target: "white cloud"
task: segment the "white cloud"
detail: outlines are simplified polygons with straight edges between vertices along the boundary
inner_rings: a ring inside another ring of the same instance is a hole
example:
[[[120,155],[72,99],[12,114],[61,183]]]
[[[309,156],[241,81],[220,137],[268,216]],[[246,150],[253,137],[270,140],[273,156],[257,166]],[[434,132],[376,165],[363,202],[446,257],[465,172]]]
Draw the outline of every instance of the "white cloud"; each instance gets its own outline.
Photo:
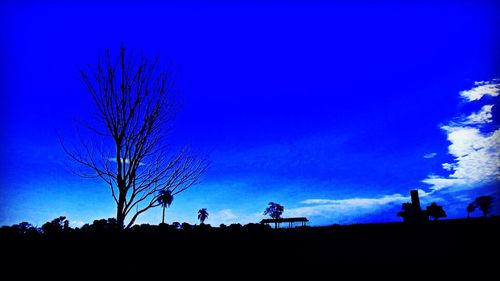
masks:
[[[426,179],[422,180],[422,182],[431,185],[431,190],[436,191],[440,190],[456,185],[463,185],[467,182],[463,179],[450,178],[446,178],[435,176],[430,176]]]
[[[482,134],[479,129],[470,127],[442,127],[448,134],[448,140],[452,143],[448,148],[450,154],[455,157],[455,163],[443,166],[454,172],[449,177],[453,179],[460,179],[464,181],[468,184],[473,184],[483,181],[500,179],[500,128],[490,134]]]
[[[489,123],[493,122],[492,117],[492,109],[494,105],[484,105],[478,113],[473,113],[467,117],[466,122],[465,120],[464,124],[480,124]]]
[[[130,164],[130,159],[121,158],[122,162],[124,162],[126,164]],[[117,162],[116,158],[112,157],[109,157],[108,160],[112,162],[116,162],[115,163]],[[146,165],[143,162],[141,162],[140,161],[139,166]]]
[[[409,196],[404,196],[400,194],[394,194],[376,198],[364,198],[334,199],[308,199],[301,202],[300,203],[311,206],[300,207],[289,209],[285,209],[284,216],[295,217],[299,217],[303,216],[308,217],[316,216],[329,217],[337,217],[356,216],[371,213],[382,208],[388,204],[397,204],[409,200]]]
[[[442,163],[443,169],[453,172],[447,177],[430,176],[421,182],[430,184],[432,190],[438,190],[459,185],[466,185],[470,186],[485,182],[500,180],[500,128],[490,134],[482,134],[479,129],[470,127],[442,127],[448,134],[448,139],[451,143],[448,148],[450,154],[454,157],[455,163]]]
[[[70,227],[74,227],[72,228],[78,227],[82,227],[85,223],[82,221],[77,221],[79,220],[73,221],[70,220]]]
[[[498,82],[500,79],[496,78],[494,79],[491,80],[493,81],[475,81],[474,84],[476,86],[482,85],[491,84],[491,82]]]
[[[308,199],[300,202],[300,203],[309,205],[316,204],[329,204],[346,205],[359,207],[390,203],[395,200],[399,200],[408,198],[399,194],[394,194],[392,195],[387,195],[382,197],[376,198],[355,198],[335,200],[327,199]]]
[[[442,166],[442,168],[448,171],[452,171],[452,170],[456,169],[457,165],[456,163],[443,163]]]
[[[229,209],[225,209],[209,214],[210,223],[211,221],[215,224],[230,224],[235,222],[238,218],[238,217],[234,212],[233,210]]]
[[[448,153],[454,157],[454,163],[442,163],[442,168],[452,173],[447,176],[437,176],[431,175],[421,182],[431,185],[431,190],[436,191],[452,187],[458,189],[465,187],[472,188],[481,184],[500,180],[500,130],[497,126],[488,132],[480,131],[481,124],[493,122],[492,109],[494,105],[484,105],[479,112],[473,113],[466,118],[459,122],[452,123],[441,127],[447,134],[447,138],[450,143],[448,147]],[[460,92],[461,95],[471,101],[479,100],[484,95],[498,96],[500,88],[497,79],[492,82],[476,82],[477,87],[471,90]]]
[[[436,153],[428,153],[429,154],[425,154],[423,157],[427,159],[433,158],[438,154]]]
[[[479,100],[485,95],[489,95],[495,97],[499,96],[500,88],[500,84],[498,79],[495,79],[491,82],[484,82],[486,81],[475,82],[476,87],[473,88],[469,90],[463,91],[460,92],[460,95],[468,101],[474,101]]]

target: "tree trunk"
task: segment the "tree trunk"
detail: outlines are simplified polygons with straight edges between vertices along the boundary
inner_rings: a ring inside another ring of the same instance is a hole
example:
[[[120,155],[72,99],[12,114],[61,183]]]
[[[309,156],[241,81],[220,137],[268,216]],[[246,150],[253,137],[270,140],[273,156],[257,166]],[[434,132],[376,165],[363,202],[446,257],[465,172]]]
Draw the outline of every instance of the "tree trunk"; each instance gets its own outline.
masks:
[[[117,208],[117,217],[116,215],[117,222],[119,229],[123,229],[124,227],[125,213],[124,211],[126,196],[125,192],[123,192],[120,190],[119,194],[119,198]]]
[[[165,212],[165,207],[163,207],[162,223],[163,224],[164,224]]]

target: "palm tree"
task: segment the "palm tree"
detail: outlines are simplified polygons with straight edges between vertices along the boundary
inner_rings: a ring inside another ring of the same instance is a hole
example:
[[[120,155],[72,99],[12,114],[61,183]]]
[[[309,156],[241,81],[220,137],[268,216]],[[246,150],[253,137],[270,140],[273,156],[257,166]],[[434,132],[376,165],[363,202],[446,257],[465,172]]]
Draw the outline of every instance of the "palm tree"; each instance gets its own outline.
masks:
[[[480,196],[475,199],[474,203],[483,213],[483,217],[487,217],[488,214],[492,207],[493,199],[493,197],[491,196]]]
[[[208,217],[208,213],[206,208],[203,208],[198,211],[198,219],[200,220],[201,224],[204,224],[204,222]]]
[[[468,219],[470,218],[470,214],[478,207],[473,203],[470,203],[467,207],[467,213],[468,213],[467,217]]]
[[[164,224],[165,212],[165,208],[170,206],[173,200],[173,195],[172,195],[170,190],[161,190],[159,193],[158,199],[157,199],[160,204],[162,205],[163,209],[162,224]]]
[[[268,215],[275,220],[275,228],[279,227],[278,226],[278,222],[277,221],[281,216],[284,210],[284,207],[277,203],[271,202],[270,201],[269,206],[264,212],[264,215]]]

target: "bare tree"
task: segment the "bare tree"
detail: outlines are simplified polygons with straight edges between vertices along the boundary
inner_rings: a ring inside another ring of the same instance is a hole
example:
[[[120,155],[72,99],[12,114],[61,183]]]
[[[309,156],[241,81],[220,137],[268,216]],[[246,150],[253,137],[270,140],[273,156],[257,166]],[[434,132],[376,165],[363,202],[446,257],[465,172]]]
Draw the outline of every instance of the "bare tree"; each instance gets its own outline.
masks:
[[[79,175],[86,177],[98,177],[108,185],[117,207],[116,219],[119,226],[127,228],[131,227],[139,215],[151,208],[162,205],[159,199],[162,190],[167,190],[173,196],[196,184],[208,166],[207,158],[198,156],[186,147],[175,153],[167,145],[165,137],[169,131],[172,120],[177,112],[177,108],[172,89],[173,81],[171,72],[159,71],[157,65],[158,59],[151,61],[143,56],[136,58],[122,47],[117,59],[113,61],[108,50],[95,67],[81,72],[81,78],[89,93],[96,108],[95,122],[84,126],[91,131],[91,138],[80,138],[81,144],[69,148],[61,141],[64,150],[73,160],[80,164]]]

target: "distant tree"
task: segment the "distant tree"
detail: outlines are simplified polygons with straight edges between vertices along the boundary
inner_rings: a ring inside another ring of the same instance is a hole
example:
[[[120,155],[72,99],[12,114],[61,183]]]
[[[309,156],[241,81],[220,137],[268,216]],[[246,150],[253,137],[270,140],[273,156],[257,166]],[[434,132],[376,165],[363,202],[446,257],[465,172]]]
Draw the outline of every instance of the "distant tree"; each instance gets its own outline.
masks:
[[[85,224],[81,227],[81,230],[84,232],[90,232],[91,230],[91,226],[87,223]]]
[[[107,218],[109,219],[104,219],[94,220],[91,226],[87,226],[87,228],[91,229],[95,232],[110,232],[115,231],[120,229],[115,218]],[[85,226],[85,224],[82,228],[82,230]]]
[[[93,123],[83,124],[94,137],[84,138],[80,137],[80,145],[69,147],[60,141],[64,150],[81,168],[77,173],[84,177],[100,178],[108,185],[116,205],[116,219],[120,228],[130,228],[141,214],[150,209],[161,205],[158,200],[160,190],[169,190],[173,196],[196,184],[208,165],[206,157],[199,157],[186,147],[175,153],[171,150],[167,150],[166,135],[171,127],[171,123],[178,110],[173,93],[173,75],[169,72],[158,70],[157,59],[149,60],[145,57],[135,58],[122,47],[117,58],[111,58],[109,50],[98,61],[97,66],[81,72],[81,79],[91,97],[96,110]]]
[[[27,234],[30,228],[34,228],[33,227],[30,223],[26,222],[22,222],[17,225],[12,226],[15,227],[17,227],[19,234]]]
[[[57,218],[56,218],[50,222],[48,222],[42,225],[42,229],[44,233],[48,234],[61,233],[65,228],[63,227],[69,228],[69,223],[65,216],[61,216]]]
[[[63,224],[63,231],[66,232],[70,231],[71,229],[69,225],[69,220],[65,220]]]
[[[401,211],[398,212],[397,215],[398,216],[403,218],[405,220],[403,221],[408,221],[415,217],[417,211],[413,205],[412,203],[408,202],[404,203],[402,203]]]
[[[192,228],[190,224],[186,222],[183,222],[181,225],[181,229],[186,230],[190,230]]]
[[[278,203],[270,202],[268,207],[266,209],[263,214],[265,215],[269,215],[272,218],[276,220],[280,218],[284,210],[284,207]],[[279,222],[275,221],[275,228],[278,228],[278,223]]]
[[[238,231],[242,229],[242,225],[239,223],[233,223],[229,225],[228,228],[231,231]]]
[[[199,219],[201,224],[204,224],[204,222],[208,217],[208,213],[206,208],[203,208],[198,211],[198,219]]]
[[[96,232],[104,232],[106,230],[107,224],[107,220],[105,219],[101,219],[97,220],[94,220],[92,224],[92,230]]]
[[[163,209],[162,222],[162,224],[164,224],[165,212],[165,208],[170,206],[173,201],[173,197],[171,191],[169,190],[160,190],[159,193],[157,201],[158,199],[158,201],[161,205]]]
[[[427,212],[430,217],[433,217],[433,220],[437,220],[440,218],[445,217],[447,216],[442,206],[438,205],[436,204],[438,203],[433,202],[431,205],[426,208]]]
[[[493,197],[491,196],[480,196],[475,199],[474,203],[483,213],[483,217],[487,217],[487,216],[490,211],[492,207],[493,201]]]
[[[211,229],[213,227],[209,224],[201,223],[198,227],[198,229],[203,230]]]
[[[116,230],[120,228],[117,222],[116,218],[108,218],[107,221],[107,225],[108,229],[112,230]]]
[[[173,222],[172,225],[175,229],[179,229],[181,225],[179,222]]]
[[[467,218],[470,218],[470,214],[475,211],[475,210],[477,207],[474,203],[470,203],[469,205],[468,203],[467,210]]]

